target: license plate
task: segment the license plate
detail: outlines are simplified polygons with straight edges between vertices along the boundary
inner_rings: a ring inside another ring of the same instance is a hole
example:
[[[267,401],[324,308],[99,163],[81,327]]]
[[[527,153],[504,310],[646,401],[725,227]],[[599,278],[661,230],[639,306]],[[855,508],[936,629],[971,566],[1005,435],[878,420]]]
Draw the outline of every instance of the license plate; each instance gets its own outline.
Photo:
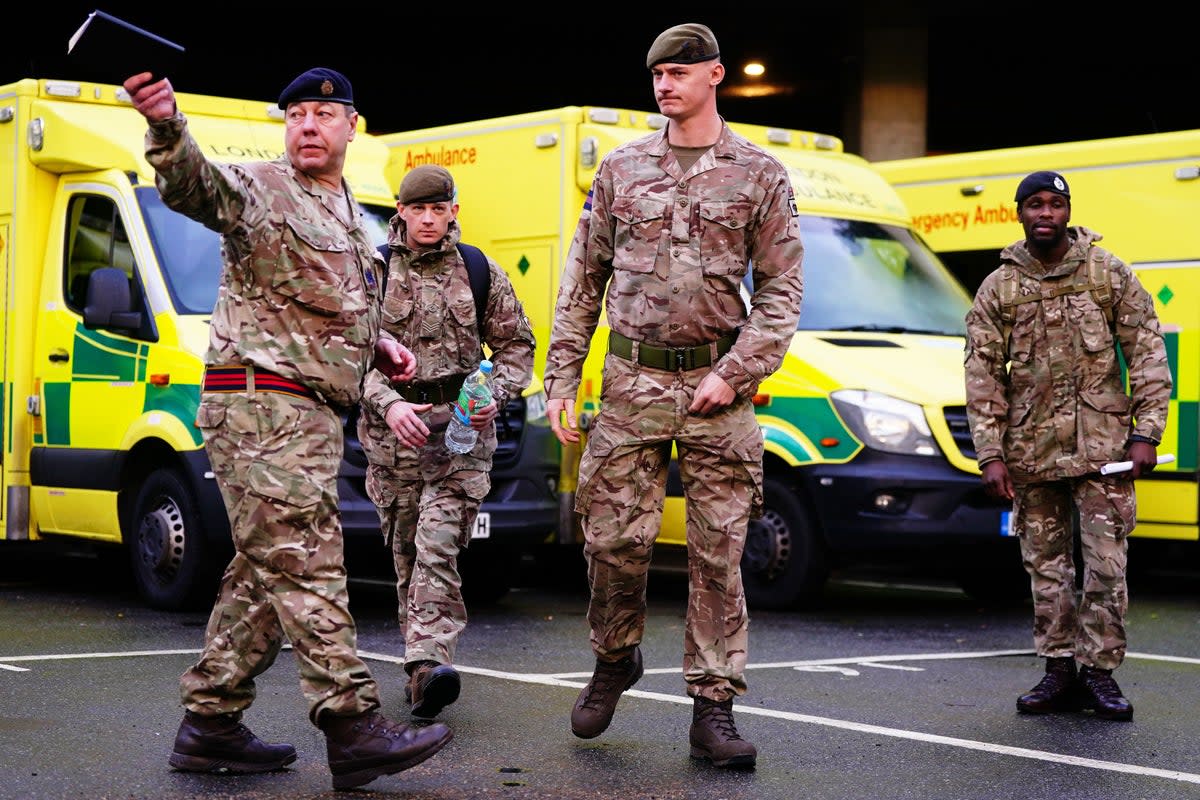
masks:
[[[477,514],[477,518],[471,536],[472,539],[484,539],[490,537],[490,513],[481,511]]]
[[[1001,513],[1000,522],[1000,535],[1010,537],[1015,535],[1015,532],[1013,528],[1013,513],[1008,511]]]

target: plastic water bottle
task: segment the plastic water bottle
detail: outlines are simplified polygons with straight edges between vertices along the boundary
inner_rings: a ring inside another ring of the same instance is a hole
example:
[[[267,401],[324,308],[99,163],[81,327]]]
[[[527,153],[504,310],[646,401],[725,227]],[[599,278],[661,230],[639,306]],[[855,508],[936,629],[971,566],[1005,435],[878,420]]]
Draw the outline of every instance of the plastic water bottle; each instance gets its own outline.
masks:
[[[491,384],[492,364],[489,360],[483,360],[477,369],[465,379],[457,401],[454,406],[452,416],[445,433],[445,443],[448,450],[456,454],[465,454],[472,450],[477,440],[478,432],[470,426],[470,416],[477,409],[488,405],[492,400]]]

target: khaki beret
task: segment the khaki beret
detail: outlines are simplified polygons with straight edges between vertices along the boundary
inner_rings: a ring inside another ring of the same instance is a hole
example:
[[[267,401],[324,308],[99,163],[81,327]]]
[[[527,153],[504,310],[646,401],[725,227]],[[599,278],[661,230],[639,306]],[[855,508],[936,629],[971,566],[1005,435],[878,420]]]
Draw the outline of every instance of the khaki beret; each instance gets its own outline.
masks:
[[[657,37],[649,50],[647,57],[647,69],[661,63],[691,64],[719,58],[719,51],[715,35],[707,26],[696,23],[686,23],[669,28]]]
[[[278,100],[278,107],[285,110],[291,103],[307,101],[329,101],[352,106],[354,102],[352,88],[349,80],[339,72],[328,68],[318,67],[306,71],[294,79],[282,92]]]
[[[420,202],[425,203],[448,202],[453,201],[455,188],[453,179],[449,171],[440,166],[427,164],[416,167],[403,177],[398,194],[398,203],[405,204]]]

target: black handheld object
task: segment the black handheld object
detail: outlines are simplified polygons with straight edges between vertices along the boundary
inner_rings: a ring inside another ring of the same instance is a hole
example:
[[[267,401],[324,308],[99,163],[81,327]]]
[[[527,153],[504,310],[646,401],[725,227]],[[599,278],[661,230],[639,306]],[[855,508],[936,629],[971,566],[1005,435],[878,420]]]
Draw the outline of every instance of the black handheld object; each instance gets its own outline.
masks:
[[[90,14],[68,42],[67,52],[80,71],[79,78],[120,85],[130,76],[143,72],[151,72],[155,81],[177,72],[185,51],[185,47],[97,9]]]

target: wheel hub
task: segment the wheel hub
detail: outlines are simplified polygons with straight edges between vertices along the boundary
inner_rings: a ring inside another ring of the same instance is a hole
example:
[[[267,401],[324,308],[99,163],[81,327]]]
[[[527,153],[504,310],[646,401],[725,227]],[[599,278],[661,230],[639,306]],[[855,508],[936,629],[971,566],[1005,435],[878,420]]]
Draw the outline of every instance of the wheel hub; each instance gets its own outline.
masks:
[[[151,573],[166,583],[179,572],[184,556],[185,533],[182,514],[178,506],[168,498],[161,498],[156,506],[149,510],[139,521],[137,536],[138,556]]]
[[[766,581],[771,581],[784,572],[791,557],[791,534],[785,519],[778,513],[767,510],[761,518],[750,522],[748,529],[747,540],[742,559],[742,570],[756,574]]]

